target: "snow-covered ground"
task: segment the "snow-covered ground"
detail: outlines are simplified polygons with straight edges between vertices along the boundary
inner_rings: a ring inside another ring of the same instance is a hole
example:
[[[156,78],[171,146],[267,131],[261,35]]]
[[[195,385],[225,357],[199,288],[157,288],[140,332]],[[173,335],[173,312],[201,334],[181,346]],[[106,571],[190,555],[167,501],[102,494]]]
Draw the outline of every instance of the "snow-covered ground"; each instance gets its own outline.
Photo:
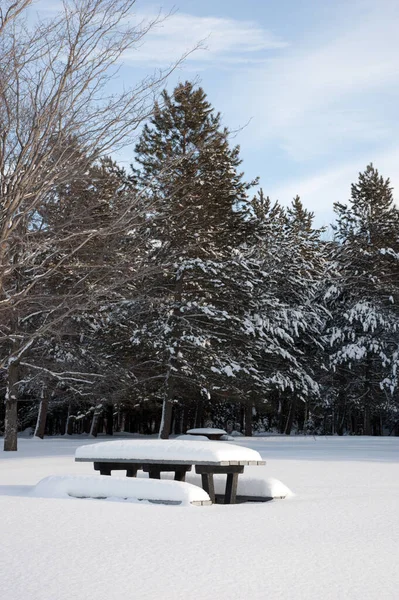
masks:
[[[95,474],[90,463],[74,463],[74,449],[90,440],[80,439],[19,440],[19,453],[0,453],[0,597],[9,600],[211,600],[317,599],[386,600],[398,598],[399,582],[398,556],[399,508],[399,438],[346,437],[342,438],[282,437],[236,438],[234,443],[253,448],[267,461],[266,467],[252,467],[258,474],[279,479],[296,494],[291,498],[259,504],[195,506],[170,506],[110,501],[33,497],[32,486],[48,475]]]

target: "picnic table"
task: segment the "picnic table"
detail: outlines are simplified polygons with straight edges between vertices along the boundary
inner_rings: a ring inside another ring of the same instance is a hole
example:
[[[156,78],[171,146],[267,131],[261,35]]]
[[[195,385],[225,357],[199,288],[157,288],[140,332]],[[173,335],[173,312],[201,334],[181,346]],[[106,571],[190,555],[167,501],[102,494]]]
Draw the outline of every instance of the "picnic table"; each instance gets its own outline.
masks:
[[[187,430],[186,434],[196,436],[204,436],[211,440],[217,441],[227,434],[226,430],[215,428],[196,428]]]
[[[185,481],[186,474],[194,465],[196,473],[201,475],[202,487],[209,495],[211,501],[215,503],[214,474],[227,474],[224,498],[224,504],[234,504],[236,499],[238,476],[244,472],[244,467],[248,465],[265,465],[258,452],[254,450],[225,442],[211,441],[161,440],[123,440],[86,445],[77,448],[75,455],[75,462],[93,462],[95,471],[100,471],[100,475],[111,475],[112,470],[126,470],[126,477],[136,477],[139,469],[148,472],[150,478],[161,479],[161,472],[174,472],[174,479],[178,481]]]

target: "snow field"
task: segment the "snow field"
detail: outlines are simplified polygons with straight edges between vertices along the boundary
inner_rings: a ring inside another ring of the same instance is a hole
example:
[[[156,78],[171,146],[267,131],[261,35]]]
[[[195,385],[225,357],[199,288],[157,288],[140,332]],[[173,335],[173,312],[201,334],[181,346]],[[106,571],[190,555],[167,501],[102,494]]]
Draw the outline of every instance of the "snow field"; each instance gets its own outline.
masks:
[[[74,450],[89,440],[49,439],[39,443],[21,439],[19,453],[0,454],[0,538],[1,542],[0,581],[1,596],[10,600],[194,600],[262,600],[266,598],[302,600],[396,600],[399,583],[397,560],[399,521],[399,440],[394,438],[305,438],[266,437],[253,439],[241,438],[235,442],[257,450],[268,465],[253,468],[257,473],[281,480],[295,493],[294,497],[262,504],[216,505],[202,508],[85,500],[30,497],[32,486],[48,475],[94,475],[91,463],[74,463]]]

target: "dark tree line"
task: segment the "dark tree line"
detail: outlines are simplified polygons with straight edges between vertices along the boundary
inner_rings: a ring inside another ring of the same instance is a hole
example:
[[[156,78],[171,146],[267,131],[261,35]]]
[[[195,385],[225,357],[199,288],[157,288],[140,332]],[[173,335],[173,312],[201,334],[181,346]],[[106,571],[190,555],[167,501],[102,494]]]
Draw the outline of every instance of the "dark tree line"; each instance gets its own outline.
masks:
[[[161,437],[206,424],[238,429],[250,436],[254,431],[299,432],[318,434],[398,434],[399,290],[398,286],[399,216],[389,184],[371,164],[360,174],[347,203],[335,203],[335,239],[327,242],[298,196],[288,208],[270,200],[262,191],[250,191],[257,182],[245,182],[240,169],[239,148],[230,146],[229,135],[201,89],[187,82],[176,87],[172,94],[163,91],[136,145],[132,168],[127,172],[108,158],[90,158],[78,145],[68,144],[75,164],[78,153],[85,177],[66,179],[50,188],[29,218],[28,233],[35,236],[35,258],[26,269],[20,259],[30,249],[26,235],[14,256],[13,284],[15,295],[29,283],[35,261],[47,273],[31,297],[28,293],[17,315],[19,335],[31,340],[33,330],[41,331],[34,344],[24,350],[12,382],[4,369],[3,395],[11,388],[18,401],[19,427],[34,427],[37,435],[128,431],[146,434],[160,432]],[[73,311],[60,310],[60,300],[74,301]],[[7,336],[1,348],[5,356],[13,342]],[[85,231],[84,244],[76,249],[75,239]],[[105,233],[86,240],[88,230]],[[73,239],[73,260],[68,242]],[[58,268],[48,272],[52,260]],[[50,312],[51,327],[44,326]]]

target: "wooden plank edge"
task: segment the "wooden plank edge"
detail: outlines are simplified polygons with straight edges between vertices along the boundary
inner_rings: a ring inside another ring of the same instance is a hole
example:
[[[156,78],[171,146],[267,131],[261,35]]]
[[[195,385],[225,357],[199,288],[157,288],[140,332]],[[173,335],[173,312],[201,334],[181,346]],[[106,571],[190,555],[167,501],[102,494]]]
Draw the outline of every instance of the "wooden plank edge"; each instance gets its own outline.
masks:
[[[248,461],[243,461],[239,462],[235,461],[203,461],[162,459],[158,460],[150,459],[133,459],[111,458],[97,458],[75,457],[75,462],[85,462],[108,463],[133,464],[142,464],[149,465],[147,464],[162,465],[190,465],[219,466],[242,465],[249,465]]]

